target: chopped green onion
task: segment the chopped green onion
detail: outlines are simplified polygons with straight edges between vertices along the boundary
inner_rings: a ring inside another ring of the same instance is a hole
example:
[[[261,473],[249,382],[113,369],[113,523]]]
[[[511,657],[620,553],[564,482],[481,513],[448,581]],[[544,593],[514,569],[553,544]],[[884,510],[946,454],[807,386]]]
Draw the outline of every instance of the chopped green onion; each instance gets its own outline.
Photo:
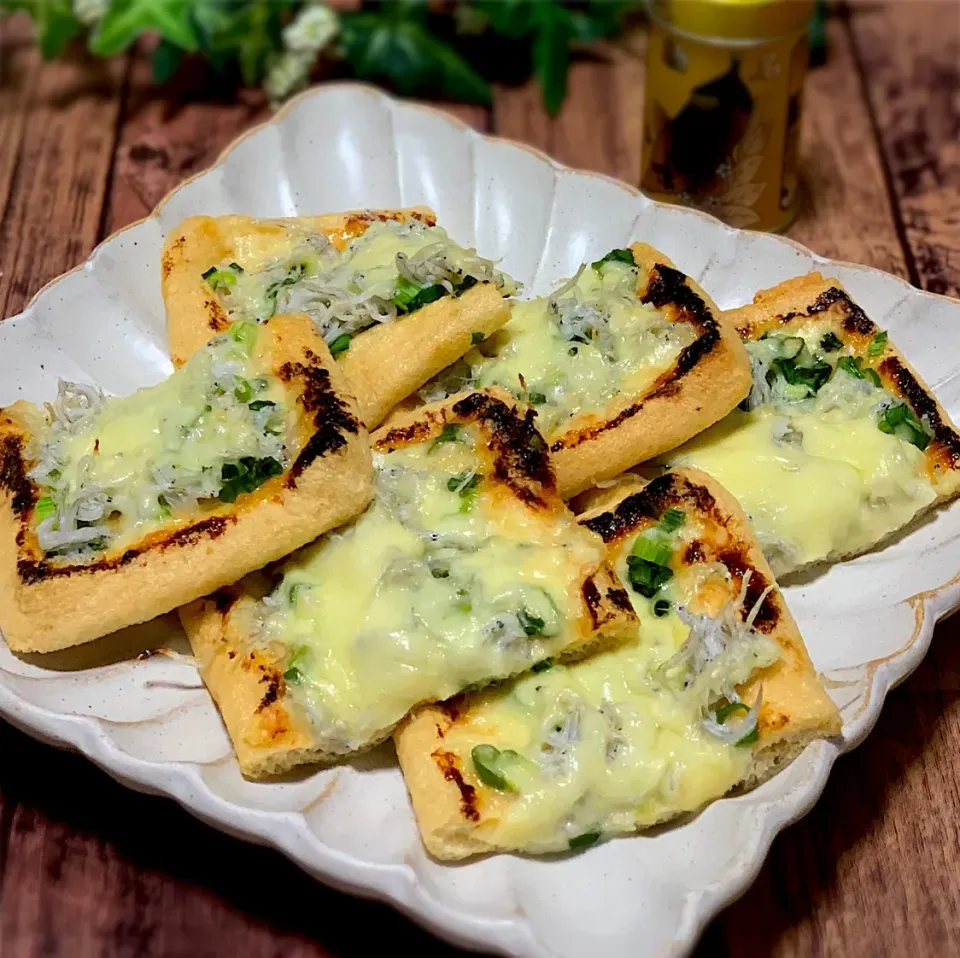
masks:
[[[868,366],[866,367],[862,366],[862,361],[860,357],[846,356],[838,358],[837,366],[853,377],[859,379],[867,378],[875,385],[880,388],[882,385],[879,375],[876,370]]]
[[[825,352],[834,352],[843,348],[843,343],[832,331],[828,331],[820,340],[820,348]]]
[[[226,290],[236,285],[237,279],[237,274],[244,272],[238,264],[232,263],[226,268],[213,267],[202,274],[202,278],[207,282],[214,291]]]
[[[276,402],[265,400],[256,400],[249,403],[249,408],[253,411],[258,411],[261,409],[275,406]]]
[[[295,684],[302,683],[306,677],[303,667],[306,659],[310,657],[311,651],[309,646],[304,645],[296,648],[288,661],[288,668],[284,675],[284,679]],[[296,583],[291,588],[289,595],[292,603],[298,590],[307,587],[302,583]]]
[[[874,337],[868,348],[868,355],[872,357],[881,355],[885,350],[888,338],[887,331],[879,331]]]
[[[253,390],[251,386],[248,382],[241,380],[235,388],[234,393],[237,399],[242,403],[248,403],[252,398],[253,394]]]
[[[663,617],[670,613],[671,605],[671,601],[664,599],[659,599],[654,602],[653,609],[654,615],[657,617]]]
[[[528,447],[538,452],[547,450],[547,445],[544,439],[537,433],[535,432],[530,435],[528,442]]]
[[[612,250],[600,259],[591,264],[592,268],[598,272],[602,271],[602,266],[608,262],[621,262],[626,263],[632,266],[636,264],[632,251],[628,249],[617,248]]]
[[[411,313],[441,298],[447,291],[442,285],[436,284],[421,287],[401,275],[398,279],[393,301],[400,313]]]
[[[719,706],[713,711],[718,724],[723,725],[730,716],[736,713],[749,714],[751,710],[745,703],[738,701],[731,701]],[[758,740],[759,734],[758,725],[754,724],[752,728],[732,744],[739,747],[751,745]]]
[[[290,586],[288,593],[288,600],[291,605],[296,605],[298,598],[308,587],[306,583],[295,583]],[[305,651],[305,647],[301,647],[295,654],[294,658],[298,658]]]
[[[281,463],[272,457],[257,459],[253,457],[242,457],[239,461],[225,463],[221,468],[221,490],[218,497],[221,501],[230,503],[235,501],[241,493],[250,492],[256,489],[270,478],[281,474],[283,470]]]
[[[818,361],[812,366],[798,366],[793,359],[783,358],[775,358],[770,365],[792,386],[805,387],[813,394],[817,393],[829,378],[833,370],[829,363]]]
[[[471,332],[471,344],[476,345],[482,342],[486,338],[482,332]]]
[[[38,500],[34,509],[35,516],[38,521],[42,521],[47,518],[55,514],[57,510],[53,498],[49,497],[43,497]]]
[[[235,322],[230,326],[229,333],[230,337],[243,349],[246,354],[250,354],[256,341],[258,332],[256,324],[247,322]]]
[[[351,335],[348,333],[343,333],[338,336],[329,344],[329,348],[332,355],[336,357],[349,349],[351,344]]]
[[[754,725],[750,732],[747,733],[733,744],[738,747],[743,747],[751,745],[758,741],[759,735],[759,729],[757,725]]]
[[[628,578],[633,589],[647,598],[652,598],[673,576],[673,571],[667,566],[655,563],[631,554],[627,559],[628,565]]]
[[[661,517],[660,528],[667,533],[672,533],[683,526],[686,518],[685,513],[681,510],[674,508],[668,508]]]
[[[447,487],[450,492],[458,492],[463,498],[478,486],[482,479],[482,475],[478,473],[463,473],[450,477],[447,482]]]
[[[536,673],[541,673],[550,670],[553,665],[552,659],[548,658],[538,662],[533,665],[531,670]]]
[[[891,434],[911,443],[921,450],[926,449],[931,437],[923,425],[916,417],[911,409],[905,403],[898,403],[888,407],[878,421],[878,429],[887,434]]]
[[[437,579],[441,579],[449,577],[449,570],[445,568],[435,567],[431,569],[431,574],[433,578]]]
[[[801,337],[785,337],[780,344],[779,351],[782,357],[788,359],[794,359],[800,354],[804,347],[805,343]]]
[[[745,714],[749,713],[750,709],[744,702],[734,701],[719,705],[714,711],[716,721],[720,724],[725,724],[726,720],[734,713],[741,712]]]
[[[461,513],[469,512],[477,495],[479,486],[483,478],[481,474],[475,473],[462,473],[451,477],[447,482],[447,487],[449,491],[458,493],[462,501],[460,508]]]
[[[636,557],[660,566],[668,565],[671,555],[671,549],[662,543],[642,534],[635,541],[631,553],[631,557]]]
[[[498,790],[503,791],[513,790],[513,786],[505,775],[501,767],[503,757],[511,757],[517,754],[511,750],[502,752],[494,746],[486,744],[482,744],[474,747],[471,752],[472,761],[478,777],[482,783]]]
[[[542,405],[547,401],[544,393],[538,392],[530,392],[528,395],[529,404],[534,405]]]
[[[421,287],[402,275],[398,277],[393,300],[397,307],[405,309],[407,304],[413,300],[420,291]]]
[[[458,284],[454,284],[454,296],[458,297],[462,295],[470,289],[477,285],[479,282],[476,277],[467,275]]]
[[[598,831],[585,833],[569,840],[569,849],[574,850],[588,847],[596,843],[601,837],[601,833]]]
[[[433,453],[439,445],[446,443],[465,441],[461,435],[461,428],[458,424],[452,423],[445,424],[440,434],[434,439],[429,448],[428,452]]]
[[[527,636],[542,635],[544,630],[545,622],[544,618],[539,617],[525,609],[521,609],[518,613],[518,617],[520,624]]]

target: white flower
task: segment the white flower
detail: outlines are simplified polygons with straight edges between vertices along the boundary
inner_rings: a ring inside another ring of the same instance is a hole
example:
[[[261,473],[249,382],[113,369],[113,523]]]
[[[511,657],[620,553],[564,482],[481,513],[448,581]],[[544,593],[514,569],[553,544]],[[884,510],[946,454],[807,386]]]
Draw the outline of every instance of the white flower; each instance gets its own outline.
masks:
[[[263,86],[272,102],[282,101],[301,88],[305,86],[317,56],[315,52],[300,52],[288,51],[283,53],[272,62],[268,69]]]
[[[73,10],[77,20],[85,26],[93,26],[101,20],[105,15],[109,7],[109,0],[73,0]]]
[[[308,5],[303,8],[296,17],[282,32],[284,47],[291,52],[317,54],[326,47],[338,32],[340,24],[337,15],[325,5]]]

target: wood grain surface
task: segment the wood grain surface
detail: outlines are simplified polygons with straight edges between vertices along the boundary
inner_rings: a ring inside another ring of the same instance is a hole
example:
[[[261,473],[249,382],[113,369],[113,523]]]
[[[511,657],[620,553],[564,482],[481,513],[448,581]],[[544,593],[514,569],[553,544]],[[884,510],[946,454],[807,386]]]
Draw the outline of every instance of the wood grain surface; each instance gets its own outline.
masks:
[[[319,885],[273,852],[232,840],[199,823],[168,800],[137,795],[115,783],[85,759],[43,746],[3,723],[0,739],[0,958],[342,958],[380,954],[387,947],[429,958],[459,954],[384,906],[344,896]],[[960,953],[960,619],[940,624],[931,651],[916,673],[890,695],[878,724],[864,745],[839,761],[821,799],[809,816],[777,838],[755,886],[707,928],[696,954],[702,958],[833,956],[946,956]],[[152,87],[143,50],[105,65],[79,54],[43,66],[21,19],[0,22],[0,317],[16,314],[41,285],[78,263],[109,232],[143,216],[180,180],[207,166],[234,137],[269,114],[263,98],[254,92],[218,97],[202,69],[159,91]],[[952,0],[900,0],[843,6],[828,25],[829,60],[808,77],[802,147],[809,202],[789,234],[824,255],[877,266],[936,292],[960,294],[960,6]],[[544,149],[564,162],[636,182],[639,167],[644,41],[640,34],[574,64],[567,103],[556,120],[546,117],[533,86],[498,87],[492,110],[442,105],[473,126]]]

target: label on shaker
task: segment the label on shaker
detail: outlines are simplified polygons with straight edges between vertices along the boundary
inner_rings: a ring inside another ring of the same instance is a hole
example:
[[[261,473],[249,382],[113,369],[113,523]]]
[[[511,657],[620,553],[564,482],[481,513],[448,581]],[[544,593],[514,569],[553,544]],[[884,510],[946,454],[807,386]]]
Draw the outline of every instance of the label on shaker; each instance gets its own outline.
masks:
[[[656,22],[651,25],[648,44],[641,189],[652,198],[699,208],[736,227],[770,230],[782,229],[795,217],[799,202],[798,156],[802,93],[808,55],[807,30],[751,46],[732,46],[673,34]]]

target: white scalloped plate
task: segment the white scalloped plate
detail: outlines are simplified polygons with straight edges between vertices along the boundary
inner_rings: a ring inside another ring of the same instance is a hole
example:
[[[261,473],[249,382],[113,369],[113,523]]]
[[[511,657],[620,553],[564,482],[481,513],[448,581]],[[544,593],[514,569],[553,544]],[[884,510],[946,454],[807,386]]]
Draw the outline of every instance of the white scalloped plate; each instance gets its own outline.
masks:
[[[860,742],[876,721],[886,692],[915,668],[929,645],[935,622],[960,603],[960,504],[953,504],[879,552],[843,564],[786,592],[816,665],[825,674],[844,717],[843,737],[811,746],[791,766],[751,794],[717,802],[689,823],[648,836],[611,841],[582,854],[546,861],[503,855],[459,866],[442,866],[424,854],[391,747],[384,747],[359,762],[266,785],[242,780],[217,713],[189,664],[158,657],[136,662],[129,651],[184,641],[172,615],[69,654],[18,658],[0,643],[0,710],[8,720],[46,742],[76,748],[130,787],[171,796],[200,818],[234,835],[277,847],[325,883],[391,902],[442,936],[466,947],[520,956],[632,958],[684,954],[707,921],[752,882],[776,832],[805,813],[820,795],[835,757]],[[816,268],[837,276],[913,361],[955,419],[960,419],[960,303],[923,293],[877,270],[825,260],[784,238],[732,229],[705,215],[653,203],[622,183],[561,167],[534,150],[478,134],[442,113],[388,98],[370,88],[349,83],[311,91],[230,148],[213,168],[178,188],[151,217],[109,238],[84,265],[44,288],[21,315],[0,324],[0,402],[53,395],[58,377],[97,382],[110,392],[125,393],[169,374],[158,267],[163,236],[189,214],[240,212],[267,217],[375,206],[431,205],[454,237],[493,257],[537,294],[585,261],[637,238],[651,242],[702,283],[723,308],[747,302],[756,290]]]

